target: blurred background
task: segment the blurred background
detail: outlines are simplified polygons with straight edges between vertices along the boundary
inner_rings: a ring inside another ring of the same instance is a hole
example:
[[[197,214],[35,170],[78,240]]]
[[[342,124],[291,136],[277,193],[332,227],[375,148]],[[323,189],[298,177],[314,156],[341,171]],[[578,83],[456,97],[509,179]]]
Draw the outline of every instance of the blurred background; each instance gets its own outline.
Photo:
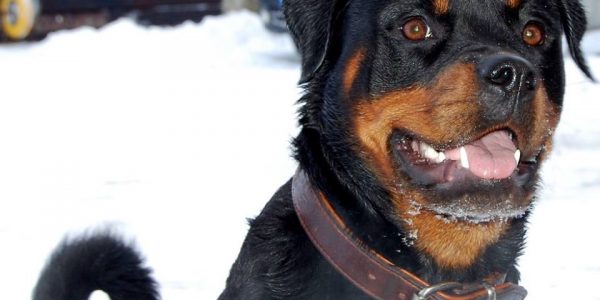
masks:
[[[50,32],[65,29],[71,29],[83,26],[98,28],[126,15],[142,25],[177,25],[187,21],[200,22],[205,15],[217,15],[225,12],[244,9],[260,13],[265,20],[270,29],[282,31],[286,28],[281,13],[282,0],[88,0],[84,1],[74,0],[1,0],[0,6],[2,17],[2,24],[0,35],[3,41],[39,40],[44,38]]]
[[[588,18],[590,25],[591,28],[596,28],[600,27],[600,1],[592,0],[583,0],[583,3],[586,8],[588,12]]]
[[[110,228],[137,242],[158,279],[164,299],[217,299],[247,230],[246,218],[255,217],[278,187],[291,178],[296,166],[291,157],[289,142],[297,132],[296,119],[300,59],[286,29],[278,0],[0,0],[0,296],[4,299],[28,299],[47,256],[65,234],[74,235],[96,228]],[[526,251],[520,262],[524,286],[529,290],[530,299],[600,299],[588,289],[600,282],[600,201],[600,165],[599,86],[585,78],[566,54],[567,90],[562,120],[555,137],[555,150],[543,170],[543,186],[531,220]],[[600,75],[600,1],[584,0],[589,16],[589,31],[582,44],[593,73]]]

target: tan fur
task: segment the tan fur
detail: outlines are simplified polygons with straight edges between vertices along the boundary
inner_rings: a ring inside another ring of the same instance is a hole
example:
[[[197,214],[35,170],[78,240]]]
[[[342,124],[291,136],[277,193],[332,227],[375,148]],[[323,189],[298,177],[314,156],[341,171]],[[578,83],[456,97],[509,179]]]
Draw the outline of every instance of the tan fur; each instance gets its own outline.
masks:
[[[443,220],[431,212],[424,210],[417,214],[410,213],[415,203],[421,206],[427,205],[427,199],[417,191],[411,190],[395,172],[388,142],[394,129],[404,129],[417,134],[422,139],[431,144],[474,138],[474,134],[483,134],[475,131],[480,115],[478,104],[479,87],[474,64],[457,64],[442,72],[431,86],[418,86],[385,94],[375,98],[362,100],[356,107],[354,119],[354,131],[360,143],[359,150],[371,165],[378,177],[391,193],[399,218],[407,222],[407,230],[414,233],[416,247],[428,254],[442,267],[450,269],[463,269],[472,265],[485,248],[499,239],[508,226],[506,222],[498,221],[477,224],[464,221],[450,221]],[[535,117],[526,124],[500,124],[514,129],[518,136],[529,138],[520,145],[524,157],[533,156],[541,146],[551,147],[551,133],[558,123],[559,109],[551,104],[545,91],[545,87],[541,85],[537,90],[532,104],[525,109]]]
[[[433,4],[434,8],[436,14],[441,15],[448,13],[449,7],[449,0],[433,0]]]
[[[351,91],[354,83],[360,70],[361,64],[364,59],[364,55],[365,51],[364,49],[359,49],[349,60],[346,65],[346,69],[344,73],[343,81],[343,85],[344,93],[348,96]]]
[[[488,245],[497,242],[500,237],[508,227],[508,223],[500,221],[496,222],[490,222],[477,224],[468,222],[443,220],[431,212],[424,210],[418,212],[418,214],[410,213],[413,208],[406,207],[407,198],[402,196],[397,196],[396,201],[404,212],[402,217],[407,223],[407,228],[414,237],[414,243],[417,248],[433,257],[437,264],[443,268],[450,269],[462,269],[471,266],[482,253]]]
[[[431,87],[415,87],[387,94],[372,100],[363,101],[356,107],[355,118],[355,132],[364,147],[368,150],[369,158],[379,166],[379,170],[384,177],[390,178],[394,176],[388,152],[387,141],[394,128],[402,128],[419,133],[423,139],[430,141],[441,141],[452,140],[457,132],[467,132],[472,129],[474,121],[478,116],[479,112],[476,105],[477,89],[475,85],[474,69],[473,65],[462,64],[451,68]]]
[[[506,0],[507,4],[507,6],[513,9],[515,9],[519,7],[521,3],[521,0]]]
[[[477,257],[480,256],[487,246],[498,241],[501,235],[506,229],[508,224],[505,222],[493,222],[477,224],[462,222],[446,223],[430,213],[423,213],[423,216],[413,218],[414,225],[413,226],[416,230],[416,246],[424,251],[434,258],[437,264],[443,268],[450,269],[457,269],[466,268],[472,265]]]
[[[534,121],[533,133],[531,136],[535,138],[529,145],[539,145],[543,143],[544,152],[542,156],[539,158],[540,162],[544,161],[546,157],[552,150],[552,143],[553,141],[551,137],[560,119],[560,110],[557,106],[550,102],[544,86],[541,86],[537,91],[534,99],[533,108],[535,116]],[[537,151],[537,149],[532,149],[529,151]]]

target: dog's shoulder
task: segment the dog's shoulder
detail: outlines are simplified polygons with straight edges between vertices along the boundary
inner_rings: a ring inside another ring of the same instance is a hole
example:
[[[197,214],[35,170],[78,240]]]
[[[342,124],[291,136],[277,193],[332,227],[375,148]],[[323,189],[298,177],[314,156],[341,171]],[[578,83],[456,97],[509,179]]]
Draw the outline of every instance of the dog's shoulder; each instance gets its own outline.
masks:
[[[343,283],[345,279],[334,270],[318,252],[302,228],[293,206],[290,180],[276,192],[258,216],[249,222],[250,228],[238,257],[232,267],[227,282],[227,287],[220,296],[218,300],[245,299],[337,299],[335,295],[356,295],[358,299],[365,299],[364,294],[352,286]]]
[[[296,271],[302,268],[302,264],[307,265],[302,260],[311,257],[300,247],[305,247],[310,244],[302,230],[298,219],[294,212],[291,196],[291,179],[277,191],[256,218],[249,221],[250,228],[246,237],[239,255],[232,267],[227,283],[227,287],[219,298],[220,300],[231,299],[276,299],[298,293],[293,283],[301,281],[302,274]]]

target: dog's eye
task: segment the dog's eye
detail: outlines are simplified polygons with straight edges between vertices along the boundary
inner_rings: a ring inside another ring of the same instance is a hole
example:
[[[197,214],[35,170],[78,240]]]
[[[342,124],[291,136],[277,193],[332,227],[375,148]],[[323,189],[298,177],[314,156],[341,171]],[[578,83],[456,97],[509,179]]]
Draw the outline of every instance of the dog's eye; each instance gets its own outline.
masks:
[[[422,18],[418,17],[413,17],[406,22],[402,27],[402,32],[405,38],[412,41],[422,41],[428,38],[432,35],[430,27],[427,24]]]
[[[530,46],[538,46],[543,44],[545,37],[545,33],[542,25],[536,22],[529,22],[525,27],[522,34],[523,41]]]

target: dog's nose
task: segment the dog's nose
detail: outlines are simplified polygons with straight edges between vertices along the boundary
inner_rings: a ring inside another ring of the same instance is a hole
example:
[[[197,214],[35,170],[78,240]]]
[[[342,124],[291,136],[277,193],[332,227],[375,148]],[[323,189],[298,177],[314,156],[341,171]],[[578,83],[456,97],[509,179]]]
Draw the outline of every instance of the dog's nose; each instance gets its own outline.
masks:
[[[480,77],[487,83],[500,88],[507,92],[515,92],[522,90],[525,92],[535,90],[537,84],[535,78],[532,65],[526,60],[518,56],[502,54],[487,57],[481,60],[478,65],[478,72]]]
[[[523,58],[515,55],[505,54],[497,54],[482,58],[477,65],[477,72],[480,79],[484,86],[483,89],[486,95],[486,99],[483,104],[491,114],[489,116],[494,119],[505,119],[516,109],[518,105],[523,105],[533,98],[537,83],[536,77],[531,64]]]

